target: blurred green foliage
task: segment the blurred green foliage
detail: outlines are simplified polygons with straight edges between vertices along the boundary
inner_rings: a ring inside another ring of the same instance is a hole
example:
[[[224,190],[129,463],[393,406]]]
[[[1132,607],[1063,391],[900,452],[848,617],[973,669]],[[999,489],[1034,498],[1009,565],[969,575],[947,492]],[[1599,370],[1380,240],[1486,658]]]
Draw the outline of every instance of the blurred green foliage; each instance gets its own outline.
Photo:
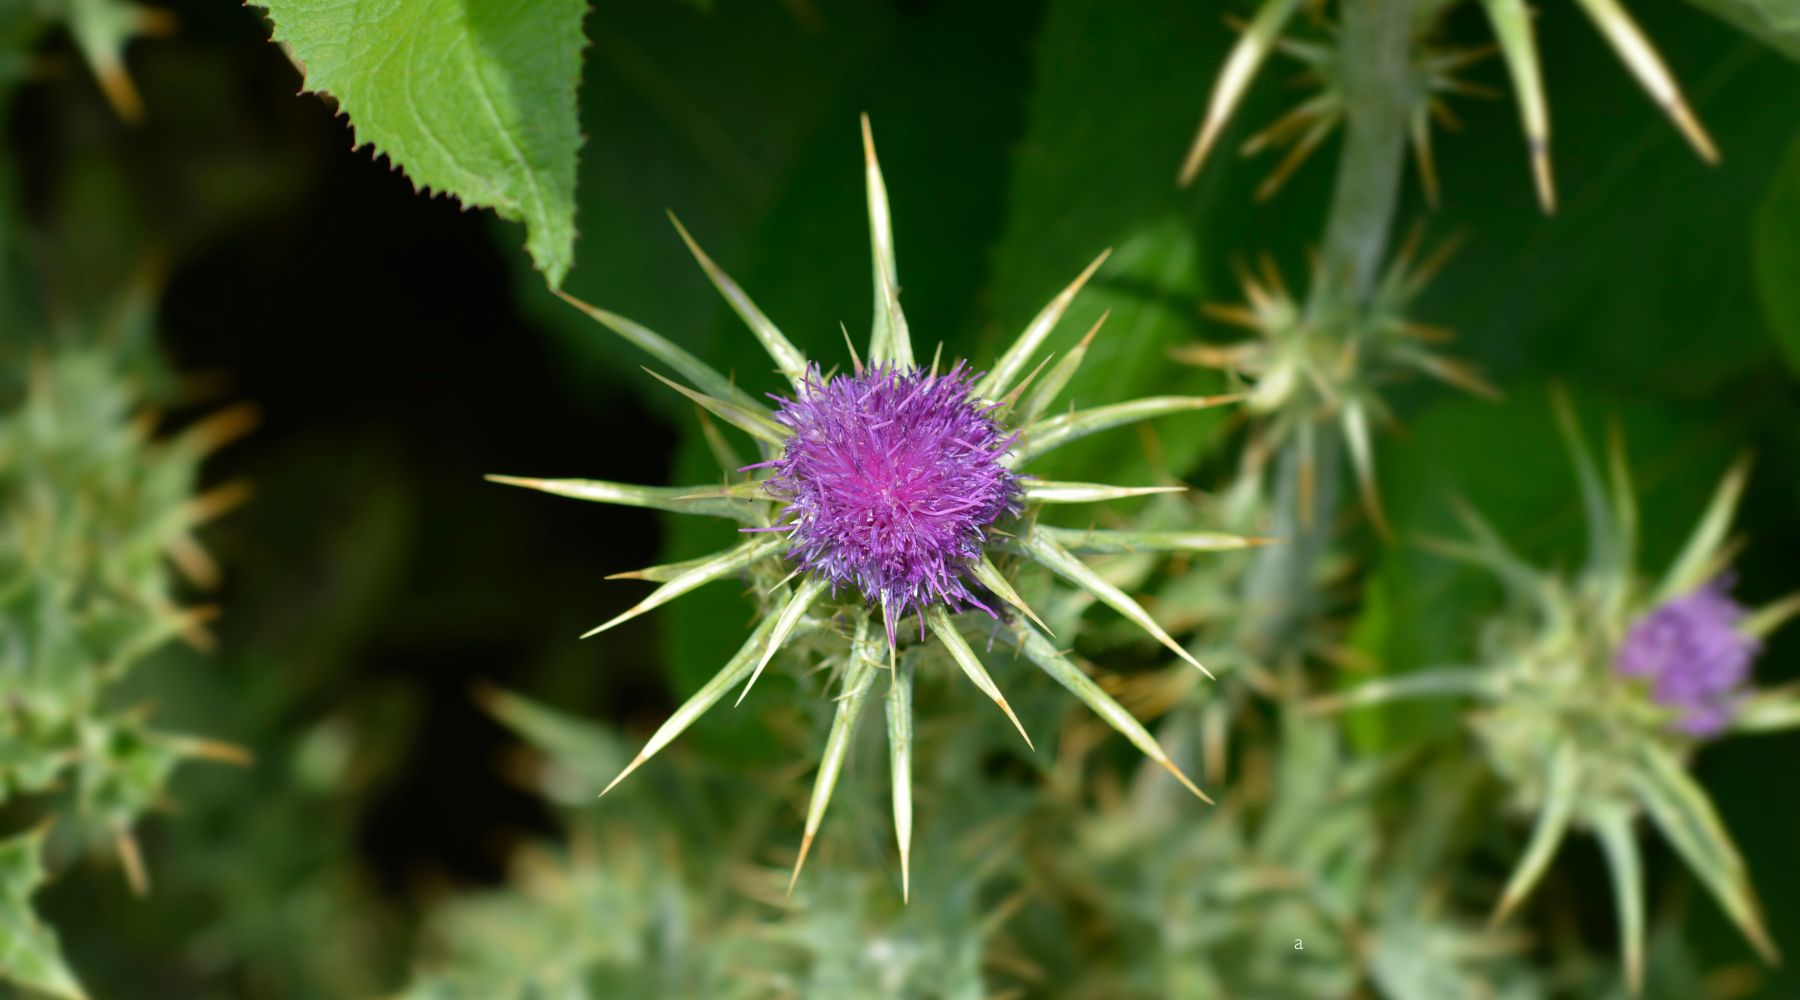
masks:
[[[1038,607],[1066,646],[1222,796],[1216,811],[1189,804],[1000,644],[987,663],[1039,748],[1028,756],[967,685],[921,682],[913,901],[900,906],[879,726],[864,726],[804,878],[783,896],[829,705],[793,691],[814,681],[772,669],[736,716],[720,710],[602,803],[593,800],[647,730],[739,646],[755,602],[721,584],[584,644],[573,637],[631,605],[640,585],[604,575],[717,550],[731,525],[543,504],[478,481],[488,471],[684,484],[719,476],[685,402],[642,375],[634,351],[546,292],[513,227],[412,192],[416,182],[524,217],[554,279],[581,230],[563,290],[651,325],[756,393],[776,387],[762,351],[710,291],[663,215],[670,208],[804,350],[833,358],[870,307],[856,113],[873,117],[894,212],[905,305],[920,352],[984,359],[1105,248],[1113,252],[1049,345],[1060,353],[1111,310],[1068,397],[1077,406],[1155,393],[1219,391],[1227,379],[1168,360],[1171,348],[1238,339],[1199,307],[1240,298],[1233,266],[1268,254],[1286,275],[1304,275],[1331,203],[1335,138],[1267,202],[1252,197],[1270,165],[1235,151],[1302,96],[1278,56],[1252,86],[1194,187],[1173,182],[1214,77],[1254,4],[795,0],[777,4],[599,4],[544,62],[507,46],[472,53],[461,81],[502,79],[517,55],[537,74],[500,119],[551,122],[552,162],[470,170],[509,178],[486,194],[413,161],[349,95],[294,97],[303,80],[255,9],[179,2],[172,21],[111,4],[0,3],[0,443],[0,970],[18,984],[97,997],[1142,996],[1463,995],[1474,980],[1503,996],[1626,996],[1603,855],[1572,842],[1508,925],[1483,923],[1529,836],[1445,706],[1397,705],[1336,720],[1300,714],[1297,696],[1469,659],[1504,594],[1487,576],[1414,543],[1457,534],[1453,496],[1479,509],[1533,566],[1574,568],[1584,549],[1582,504],[1547,402],[1560,382],[1588,427],[1619,421],[1639,489],[1642,562],[1666,566],[1734,455],[1757,455],[1740,515],[1739,593],[1756,605],[1792,590],[1800,532],[1800,140],[1792,27],[1770,0],[1631,5],[1724,155],[1717,168],[1695,160],[1573,3],[1544,2],[1533,19],[1552,113],[1558,212],[1538,211],[1504,67],[1490,59],[1465,73],[1505,97],[1455,102],[1461,128],[1433,133],[1441,203],[1428,208],[1409,165],[1393,227],[1462,243],[1413,308],[1506,393],[1501,403],[1467,398],[1424,380],[1383,388],[1398,423],[1377,433],[1379,484],[1394,542],[1344,506],[1300,671],[1247,656],[1234,639],[1247,558],[1102,561],[1222,678],[1185,678],[1078,598]],[[1071,446],[1046,473],[1089,482],[1189,482],[1207,495],[1067,509],[1066,525],[1219,526],[1257,507],[1225,488],[1241,461],[1239,416],[1211,413]],[[1704,747],[1692,766],[1740,848],[1777,946],[1800,941],[1800,808],[1776,794],[1800,753],[1793,733]],[[1794,996],[1800,970],[1762,966],[1672,852],[1644,838],[1649,997]],[[199,598],[163,556],[199,496],[244,478],[257,499],[206,530],[223,578],[211,655],[169,642],[118,680],[101,666],[133,639],[169,636]],[[206,464],[187,428],[239,397],[263,407],[265,426]],[[248,749],[254,768],[172,768],[201,743],[167,733],[199,733]],[[1777,633],[1758,662],[1759,686],[1797,679],[1800,639]],[[117,876],[118,831],[133,831],[154,891],[136,898]],[[1492,39],[1476,4],[1452,7],[1438,39],[1470,47]],[[516,191],[542,165],[562,200],[538,214]],[[578,124],[561,102],[574,51],[581,59]],[[122,295],[135,333],[98,336]],[[446,85],[420,100],[456,117],[460,98]],[[130,285],[157,258],[166,275],[153,294]],[[154,434],[133,423],[153,403],[173,411]],[[424,34],[454,46],[463,27],[448,17]]]
[[[168,440],[158,440],[144,387],[164,380],[147,338],[143,296],[126,299],[114,324],[99,333],[67,329],[46,345],[8,331],[3,349],[19,378],[0,390],[0,506],[6,511],[0,553],[0,676],[6,685],[0,707],[0,807],[15,821],[34,814],[57,835],[50,848],[115,852],[126,877],[141,894],[149,883],[134,828],[149,811],[166,805],[170,775],[182,761],[203,756],[244,762],[238,749],[150,727],[146,707],[120,703],[128,675],[178,635],[196,646],[211,646],[207,609],[180,606],[174,566],[198,586],[216,585],[218,569],[192,531],[242,498],[232,487],[196,497],[197,469],[205,454],[243,431],[247,414],[228,409]],[[66,997],[81,993],[62,961],[55,937],[38,926],[27,899],[43,876],[36,855],[46,838],[40,833],[13,836],[5,848],[14,866],[3,921],[11,930],[2,971],[16,980]]]

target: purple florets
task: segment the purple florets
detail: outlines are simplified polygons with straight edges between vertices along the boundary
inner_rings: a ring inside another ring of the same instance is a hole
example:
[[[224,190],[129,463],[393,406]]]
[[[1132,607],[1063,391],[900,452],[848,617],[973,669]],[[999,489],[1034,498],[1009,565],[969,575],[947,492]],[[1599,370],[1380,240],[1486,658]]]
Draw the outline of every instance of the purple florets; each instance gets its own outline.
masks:
[[[1745,612],[1729,595],[1730,578],[1717,579],[1683,596],[1668,601],[1633,624],[1616,653],[1613,665],[1619,674],[1650,680],[1653,697],[1658,703],[1682,710],[1675,727],[1694,736],[1714,736],[1728,724],[1748,683],[1751,662],[1761,645],[1736,629]]]
[[[794,431],[769,480],[769,492],[788,501],[780,529],[792,532],[789,556],[805,571],[822,574],[834,588],[855,585],[871,604],[882,607],[891,644],[896,619],[940,601],[959,611],[971,606],[994,613],[972,594],[963,576],[970,562],[979,557],[988,526],[1020,509],[1018,477],[1000,462],[1015,439],[992,417],[993,407],[970,395],[974,375],[961,363],[945,375],[877,367],[827,380],[812,368],[794,400],[782,399],[776,419]]]

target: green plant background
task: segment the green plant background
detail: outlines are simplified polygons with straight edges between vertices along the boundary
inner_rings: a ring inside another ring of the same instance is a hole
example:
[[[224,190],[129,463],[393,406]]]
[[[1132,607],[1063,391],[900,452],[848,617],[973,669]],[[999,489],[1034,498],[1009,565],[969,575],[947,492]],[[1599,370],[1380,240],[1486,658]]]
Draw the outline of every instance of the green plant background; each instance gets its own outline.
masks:
[[[745,708],[705,718],[632,799],[554,803],[516,783],[525,742],[478,704],[487,685],[635,734],[653,724],[737,648],[751,604],[719,586],[587,643],[574,636],[629,606],[639,589],[606,574],[710,551],[731,536],[727,526],[543,501],[481,482],[489,471],[674,484],[715,474],[685,404],[641,375],[634,352],[546,293],[517,225],[423,195],[310,95],[254,9],[181,3],[176,32],[128,48],[146,119],[129,126],[110,113],[61,30],[1,40],[6,93],[0,320],[18,345],[64,316],[101,316],[146,260],[163,262],[156,335],[173,371],[206,374],[265,414],[260,430],[209,460],[202,483],[249,479],[256,499],[204,533],[226,571],[215,653],[167,647],[133,679],[164,725],[241,744],[256,755],[252,769],[191,766],[174,779],[170,809],[140,831],[155,890],[135,899],[108,863],[66,857],[38,902],[93,997],[334,997],[396,993],[453,930],[452,899],[505,884],[511,861],[527,845],[572,842],[643,882],[621,898],[727,881],[726,852],[772,860],[797,832],[805,784],[793,774],[824,726],[788,676],[769,676]],[[908,318],[922,351],[985,359],[1104,247],[1115,254],[1064,330],[1114,314],[1070,395],[1079,403],[1218,388],[1217,377],[1166,362],[1168,347],[1224,334],[1197,306],[1237,298],[1232,263],[1267,252],[1298,276],[1330,195],[1329,147],[1267,204],[1250,197],[1270,162],[1235,157],[1231,146],[1294,99],[1277,56],[1196,187],[1180,191],[1173,176],[1233,33],[1210,3],[602,3],[586,15],[575,260],[562,288],[650,325],[746,383],[764,384],[768,361],[703,280],[663,215],[671,208],[803,350],[832,359],[869,309],[857,114],[872,117],[894,212]],[[1762,602],[1794,588],[1800,525],[1800,65],[1693,7],[1645,2],[1638,12],[1725,154],[1716,169],[1696,161],[1570,3],[1546,2],[1537,21],[1554,115],[1559,212],[1537,211],[1510,98],[1457,103],[1462,130],[1437,137],[1443,205],[1428,209],[1410,179],[1397,223],[1465,241],[1417,307],[1506,392],[1504,403],[1475,402],[1422,382],[1395,394],[1402,427],[1383,438],[1381,484],[1399,543],[1356,542],[1365,585],[1347,612],[1351,644],[1390,672],[1466,657],[1492,584],[1406,540],[1454,532],[1449,495],[1467,497],[1538,563],[1572,563],[1581,550],[1581,512],[1546,398],[1564,384],[1591,428],[1619,419],[1639,478],[1648,565],[1669,559],[1733,456],[1758,457],[1743,513],[1739,592]],[[1784,791],[1800,759],[1800,735],[1732,740],[1699,755],[1697,771],[1744,850],[1776,941],[1800,952],[1800,806]],[[1611,954],[1615,935],[1600,852],[1584,841],[1564,849],[1527,926]],[[1750,950],[1664,847],[1649,850],[1652,914],[1674,914],[1699,969],[1752,964]],[[1054,811],[993,744],[970,743],[996,788],[934,797],[942,843],[1007,812]],[[993,906],[946,847],[904,919],[928,941]],[[1218,419],[1160,426],[1161,463],[1204,489],[1229,470]],[[1355,751],[1379,759],[1457,725],[1449,709],[1405,708],[1357,717]],[[1060,456],[1054,472],[1089,481],[1144,482],[1153,462],[1127,432]],[[882,805],[877,755],[868,753],[833,825]],[[1800,679],[1800,638],[1772,640],[1757,667],[1760,684]],[[1757,997],[1800,995],[1793,964],[1760,973]],[[1028,906],[1017,919],[1024,951],[1063,916]],[[867,846],[824,858],[823,882],[870,864]],[[673,877],[644,860],[679,839],[689,846]],[[1477,10],[1450,19],[1454,38],[1485,41]],[[1014,697],[1024,715],[1058,711],[1029,686]],[[1504,878],[1501,853],[1465,861],[1478,877]],[[869,906],[871,926],[902,927],[885,897]],[[739,823],[762,839],[725,845],[716,823]],[[1472,75],[1504,91],[1502,67],[1490,59]],[[986,706],[938,705],[950,725]],[[654,985],[620,980],[613,995],[653,995]]]

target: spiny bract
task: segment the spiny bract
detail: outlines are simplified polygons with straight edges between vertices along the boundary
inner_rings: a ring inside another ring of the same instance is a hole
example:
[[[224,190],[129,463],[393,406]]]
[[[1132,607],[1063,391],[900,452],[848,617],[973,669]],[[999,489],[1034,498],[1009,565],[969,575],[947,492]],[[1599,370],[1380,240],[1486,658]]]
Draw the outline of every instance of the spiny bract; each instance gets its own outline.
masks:
[[[1267,198],[1343,119],[1351,83],[1345,76],[1351,68],[1338,63],[1339,45],[1296,41],[1282,36],[1303,0],[1263,0],[1219,72],[1202,121],[1178,175],[1180,185],[1191,184],[1268,54],[1279,48],[1303,60],[1322,90],[1244,144],[1245,156],[1272,144],[1293,143],[1289,154],[1257,194]],[[1411,65],[1402,68],[1412,76],[1413,106],[1408,109],[1407,124],[1428,199],[1435,203],[1437,184],[1428,135],[1434,117],[1452,130],[1457,126],[1442,98],[1450,94],[1488,96],[1487,89],[1458,79],[1455,73],[1486,53],[1479,49],[1448,49],[1428,43],[1455,4],[1433,0],[1412,10]],[[1556,199],[1550,159],[1550,118],[1530,6],[1525,0],[1486,0],[1483,4],[1517,96],[1534,182],[1545,213],[1555,212]],[[1664,111],[1703,160],[1716,165],[1719,153],[1648,37],[1617,0],[1576,0],[1647,92]],[[1318,24],[1326,4],[1319,0],[1308,4]]]
[[[1025,659],[1049,674],[1203,800],[1148,731],[1053,642],[999,565],[1030,559],[1124,616],[1184,661],[1205,669],[1130,596],[1082,562],[1083,553],[1220,551],[1257,544],[1255,539],[1221,533],[1058,529],[1036,523],[1035,510],[1049,503],[1089,503],[1183,489],[1042,481],[1016,471],[1034,458],[1088,434],[1152,418],[1213,407],[1238,397],[1165,396],[1049,415],[1100,326],[1055,365],[1025,372],[1105,253],[1035,316],[1015,343],[981,376],[959,362],[945,371],[916,363],[898,292],[887,196],[865,117],[863,134],[876,291],[867,367],[851,347],[853,374],[822,374],[676,222],[676,227],[711,280],[769,354],[794,391],[774,410],[664,337],[624,317],[566,297],[570,303],[677,372],[695,388],[655,376],[758,443],[760,462],[726,464],[753,477],[719,487],[646,487],[590,480],[491,479],[582,499],[735,519],[750,538],[710,557],[622,574],[662,584],[635,607],[589,633],[601,632],[711,581],[749,574],[769,600],[766,612],[738,653],[658,729],[609,790],[740,684],[740,702],[777,652],[794,641],[817,639],[840,690],[808,811],[796,878],[829,803],[858,716],[884,672],[894,818],[905,888],[911,832],[912,675],[924,647],[896,648],[896,621],[914,614],[942,651],[1024,736],[1024,729],[951,614],[976,607],[999,621]],[[728,443],[709,435],[722,461],[732,453]]]

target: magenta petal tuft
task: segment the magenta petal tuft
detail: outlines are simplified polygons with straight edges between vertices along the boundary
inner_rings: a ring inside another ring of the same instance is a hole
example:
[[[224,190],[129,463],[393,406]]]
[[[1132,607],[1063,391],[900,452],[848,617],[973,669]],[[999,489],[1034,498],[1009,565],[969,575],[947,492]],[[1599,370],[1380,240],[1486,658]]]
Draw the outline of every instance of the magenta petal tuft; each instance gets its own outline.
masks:
[[[1001,461],[1017,437],[1007,432],[970,390],[975,376],[960,362],[948,373],[935,376],[925,369],[902,371],[884,366],[826,380],[813,368],[792,400],[782,399],[776,419],[794,431],[768,483],[768,492],[786,501],[783,525],[792,525],[789,555],[802,569],[822,575],[835,589],[854,585],[873,606],[884,607],[890,643],[899,617],[941,602],[956,610],[987,607],[971,592],[963,574],[981,553],[988,526],[1019,511],[1021,491],[1015,475]]]
[[[1751,663],[1759,649],[1758,641],[1737,631],[1737,625],[1746,612],[1729,595],[1730,578],[1720,578],[1656,608],[1633,625],[1615,654],[1614,667],[1619,674],[1651,681],[1653,697],[1658,703],[1683,710],[1676,727],[1695,736],[1714,736],[1728,725],[1748,685]]]

